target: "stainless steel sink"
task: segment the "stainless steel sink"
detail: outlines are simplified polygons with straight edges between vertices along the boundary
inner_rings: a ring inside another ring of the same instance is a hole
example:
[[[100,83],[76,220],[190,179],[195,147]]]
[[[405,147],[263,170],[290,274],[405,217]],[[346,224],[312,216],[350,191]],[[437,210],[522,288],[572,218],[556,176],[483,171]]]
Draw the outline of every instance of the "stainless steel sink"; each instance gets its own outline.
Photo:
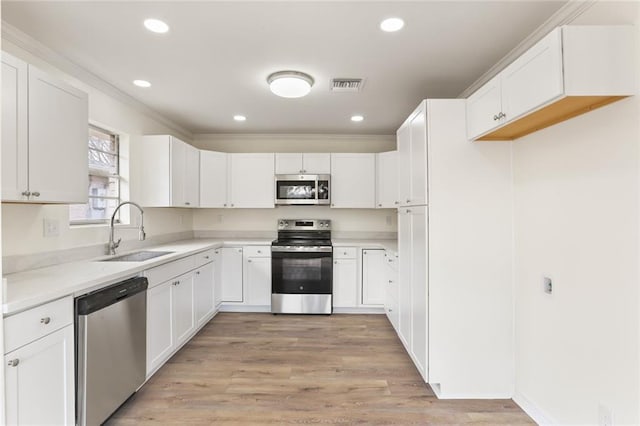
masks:
[[[103,261],[136,262],[140,262],[155,258],[156,257],[167,255],[175,252],[171,251],[139,251],[123,255],[107,258],[100,260]]]

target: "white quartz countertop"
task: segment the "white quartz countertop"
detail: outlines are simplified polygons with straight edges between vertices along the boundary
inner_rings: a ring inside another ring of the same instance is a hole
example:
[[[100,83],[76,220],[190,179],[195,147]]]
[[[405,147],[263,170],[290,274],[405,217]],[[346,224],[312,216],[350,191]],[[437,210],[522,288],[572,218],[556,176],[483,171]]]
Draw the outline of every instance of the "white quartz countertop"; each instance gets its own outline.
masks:
[[[271,245],[272,239],[192,239],[143,248],[134,251],[170,251],[174,253],[139,262],[113,261],[105,262],[100,260],[109,256],[103,256],[98,258],[55,265],[6,275],[6,290],[1,312],[6,316],[70,295],[76,297],[113,283],[132,277],[143,271],[208,249],[226,246]],[[339,247],[379,248],[397,252],[397,242],[392,240],[333,239],[333,245]],[[124,252],[117,255],[128,254]]]
[[[6,275],[6,287],[5,298],[2,305],[2,311],[5,316],[54,300],[70,295],[77,296],[84,294],[102,287],[134,276],[147,269],[209,249],[225,246],[270,245],[272,240],[262,239],[231,239],[227,240],[213,239],[193,239],[144,248],[135,251],[143,250],[148,251],[170,251],[174,253],[139,262],[131,262],[115,261],[105,262],[100,260],[110,256],[104,256],[94,259],[60,264],[43,268],[30,270]],[[124,252],[117,255],[128,253]]]

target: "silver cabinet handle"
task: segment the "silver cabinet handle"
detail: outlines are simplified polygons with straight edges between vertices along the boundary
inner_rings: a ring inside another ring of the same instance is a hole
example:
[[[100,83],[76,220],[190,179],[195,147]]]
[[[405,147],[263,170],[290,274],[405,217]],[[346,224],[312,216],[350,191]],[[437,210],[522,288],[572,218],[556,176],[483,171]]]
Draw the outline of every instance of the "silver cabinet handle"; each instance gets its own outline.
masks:
[[[216,249],[214,253],[216,254],[219,254],[219,251],[217,250]]]
[[[200,271],[196,271],[196,275],[200,275]]]
[[[39,197],[41,195],[40,192],[34,191],[36,192],[32,192],[31,195],[35,197]]]
[[[210,258],[207,254],[207,256],[204,256],[204,258],[208,260]],[[216,253],[217,253],[217,252],[216,251]]]
[[[334,264],[338,264],[338,261],[334,261]]]
[[[378,204],[379,207],[382,207],[382,204]]]
[[[411,203],[409,202],[412,200],[408,199],[406,201],[407,203]]]
[[[388,280],[388,283],[391,284],[394,282],[392,280]]]
[[[175,286],[179,285],[180,283],[179,279],[178,281],[174,281],[172,284]]]
[[[234,207],[234,204],[232,202],[231,207]]]
[[[247,262],[250,263],[253,261],[251,259],[247,259]]]
[[[50,317],[45,317],[41,319],[40,322],[41,323],[46,325],[50,323],[51,320]]]
[[[399,204],[399,201],[394,201],[394,204],[397,205]]]
[[[24,191],[20,194],[23,196],[29,197],[31,194],[31,192],[29,191]]]
[[[190,202],[185,202],[185,205],[188,205],[186,206],[190,205]]]
[[[12,367],[15,367],[19,364],[20,360],[18,359],[13,359],[8,361],[8,365]]]
[[[390,312],[394,311],[390,308],[387,310]]]
[[[500,120],[499,119],[498,115],[494,115],[493,118],[494,121]]]
[[[224,202],[223,207],[226,207],[228,205],[225,203]]]
[[[237,250],[239,251],[237,252],[242,253],[242,249],[241,248]]]
[[[260,254],[263,252],[261,250],[257,250],[257,253]]]

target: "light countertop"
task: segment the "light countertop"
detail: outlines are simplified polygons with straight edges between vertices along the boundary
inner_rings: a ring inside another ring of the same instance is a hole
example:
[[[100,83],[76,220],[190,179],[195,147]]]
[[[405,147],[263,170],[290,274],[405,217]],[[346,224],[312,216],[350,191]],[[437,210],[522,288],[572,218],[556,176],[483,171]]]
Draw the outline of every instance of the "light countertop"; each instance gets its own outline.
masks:
[[[271,245],[272,239],[193,239],[174,242],[142,249],[156,251],[170,251],[174,253],[139,262],[99,261],[109,256],[103,256],[98,258],[55,265],[6,275],[6,296],[2,305],[2,314],[6,316],[70,295],[76,297],[102,287],[134,276],[145,270],[206,250],[226,246]],[[397,242],[393,240],[365,240],[337,239],[332,241],[334,246],[343,247],[351,246],[372,249],[379,248],[397,252]]]

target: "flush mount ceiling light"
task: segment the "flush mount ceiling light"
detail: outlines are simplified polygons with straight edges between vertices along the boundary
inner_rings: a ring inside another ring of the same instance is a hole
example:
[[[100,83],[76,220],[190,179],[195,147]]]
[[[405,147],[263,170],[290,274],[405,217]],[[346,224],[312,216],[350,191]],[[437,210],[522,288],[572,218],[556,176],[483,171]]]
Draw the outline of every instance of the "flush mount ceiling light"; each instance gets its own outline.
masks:
[[[151,83],[145,80],[135,80],[134,79],[133,84],[139,87],[146,88],[151,87]]]
[[[365,119],[364,118],[362,115],[354,115],[351,117],[351,121],[356,122],[361,122]]]
[[[307,74],[296,71],[281,71],[270,74],[267,79],[271,92],[281,97],[288,98],[298,98],[307,95],[310,91],[314,83],[313,78]]]
[[[156,33],[164,33],[168,32],[169,28],[169,26],[164,22],[160,20],[156,19],[146,19],[144,22],[144,26],[150,31]]]
[[[380,29],[386,32],[393,32],[398,31],[404,27],[404,22],[401,18],[393,17],[392,18],[388,18],[384,20],[380,23]]]
[[[242,115],[234,115],[233,118],[234,120],[239,122],[243,122],[247,120],[246,116]]]

